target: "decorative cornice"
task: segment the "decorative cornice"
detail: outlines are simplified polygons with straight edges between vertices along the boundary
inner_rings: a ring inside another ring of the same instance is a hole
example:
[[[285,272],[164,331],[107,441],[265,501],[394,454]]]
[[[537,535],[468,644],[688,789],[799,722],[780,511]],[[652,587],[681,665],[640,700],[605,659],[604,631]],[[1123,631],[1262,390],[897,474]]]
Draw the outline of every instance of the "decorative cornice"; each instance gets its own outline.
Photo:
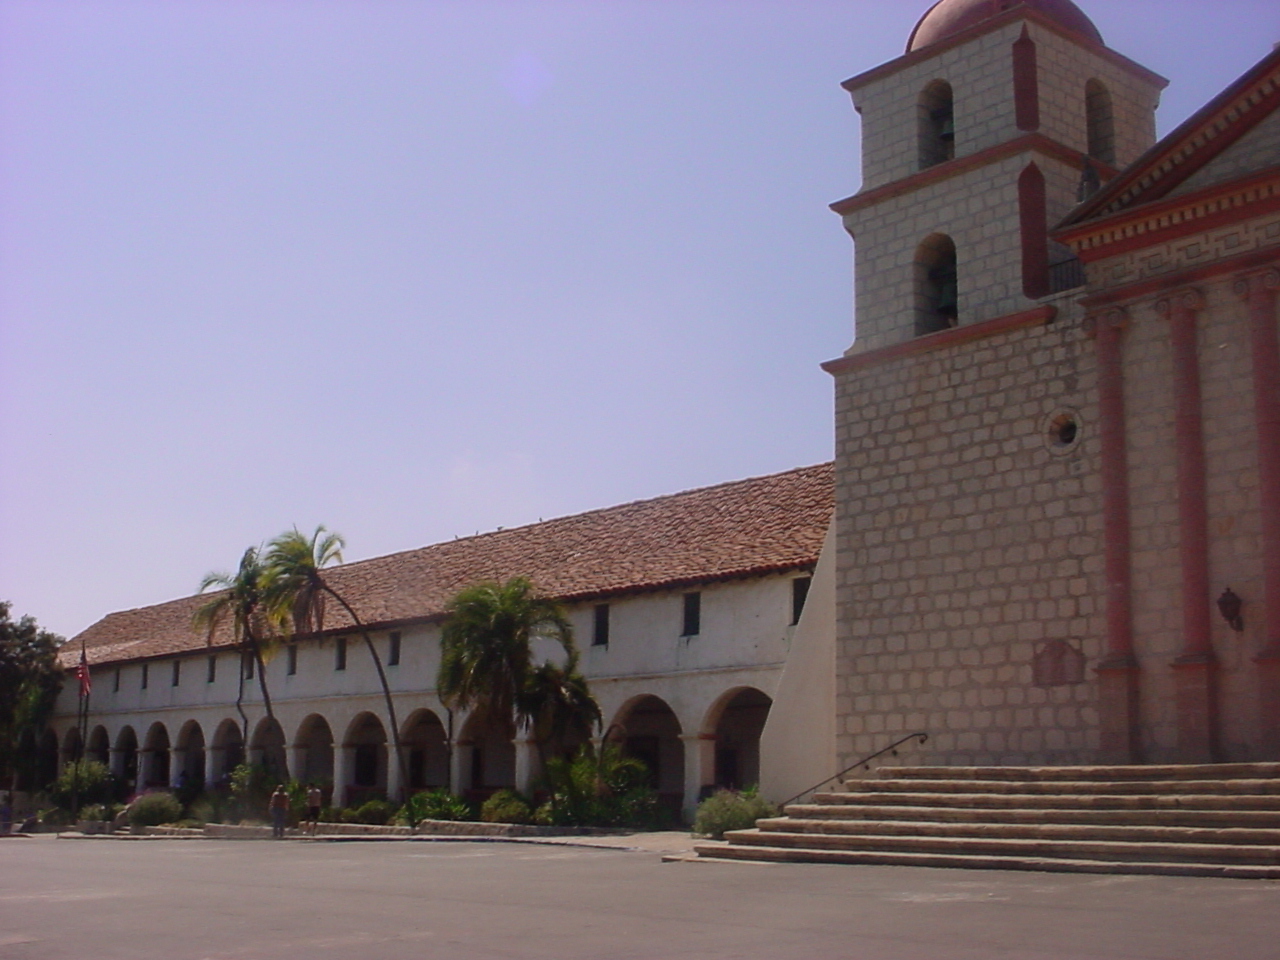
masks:
[[[1035,152],[1063,162],[1081,171],[1090,162],[1104,179],[1115,176],[1117,171],[1070,148],[1040,133],[1029,133],[984,150],[935,165],[896,181],[832,203],[829,207],[836,213],[846,215],[867,207],[967,173],[979,168],[1022,153]]]
[[[1041,306],[1034,309],[924,335],[883,348],[827,361],[821,365],[823,370],[835,376],[883,364],[901,358],[917,355],[967,343],[1020,329],[1049,324],[1057,315],[1057,308],[1053,306]]]
[[[1261,250],[1252,250],[1242,255],[1197,267],[1178,270],[1165,274],[1129,283],[1123,286],[1090,294],[1079,301],[1088,309],[1102,309],[1109,305],[1130,304],[1153,297],[1170,294],[1185,286],[1210,282],[1237,275],[1246,270],[1260,270],[1280,263],[1280,246]]]
[[[1157,85],[1162,89],[1168,85],[1169,81],[1133,60],[1066,27],[1034,8],[1021,6],[976,24],[941,41],[903,55],[844,81],[841,86],[851,93],[861,87],[936,56],[945,51],[962,45],[974,39],[1019,21],[1031,21],[1046,30],[1075,43],[1144,81]]]
[[[1274,167],[1249,177],[1212,185],[1182,196],[1141,205],[1102,219],[1055,231],[1052,236],[1060,242],[1070,245],[1080,259],[1089,262],[1158,244],[1240,220],[1242,215],[1257,216],[1280,210],[1280,169]]]

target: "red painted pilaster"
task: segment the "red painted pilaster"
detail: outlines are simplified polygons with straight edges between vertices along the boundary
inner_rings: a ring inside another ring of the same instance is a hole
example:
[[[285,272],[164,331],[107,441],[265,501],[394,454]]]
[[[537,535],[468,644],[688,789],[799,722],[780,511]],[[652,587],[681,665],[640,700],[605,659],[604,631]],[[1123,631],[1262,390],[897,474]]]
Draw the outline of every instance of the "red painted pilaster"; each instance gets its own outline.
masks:
[[[1035,131],[1039,129],[1040,123],[1037,53],[1036,43],[1031,39],[1025,23],[1021,36],[1012,46],[1013,63],[1013,83],[1015,103],[1015,118],[1018,129],[1024,131]]]
[[[1203,308],[1203,299],[1197,290],[1185,289],[1157,302],[1155,310],[1169,321],[1174,386],[1181,579],[1181,599],[1184,640],[1182,654],[1174,661],[1179,760],[1190,763],[1213,762],[1217,757],[1217,710],[1215,658],[1212,644],[1208,550],[1209,543],[1205,460],[1196,314]]]
[[[1280,285],[1280,269],[1270,268],[1239,277],[1234,289],[1247,303],[1249,313],[1259,470],[1259,480],[1263,566],[1263,591],[1261,615],[1264,633],[1262,651],[1256,659],[1259,679],[1261,746],[1267,759],[1280,759],[1280,337],[1277,333],[1276,301]]]
[[[1133,763],[1139,761],[1140,745],[1138,726],[1138,666],[1133,647],[1131,599],[1130,524],[1122,340],[1128,317],[1123,310],[1113,309],[1089,318],[1089,329],[1095,339],[1098,367],[1103,519],[1105,534],[1107,652],[1097,668],[1100,685],[1100,761],[1107,763]]]

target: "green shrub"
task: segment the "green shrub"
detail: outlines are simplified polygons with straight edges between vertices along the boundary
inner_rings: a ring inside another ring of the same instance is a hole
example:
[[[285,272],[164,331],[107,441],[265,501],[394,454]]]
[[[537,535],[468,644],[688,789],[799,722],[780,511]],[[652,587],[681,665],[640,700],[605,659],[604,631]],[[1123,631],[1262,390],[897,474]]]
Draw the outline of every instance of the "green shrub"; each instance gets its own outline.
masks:
[[[68,826],[72,823],[70,811],[56,807],[40,812],[39,817],[40,822],[47,826]]]
[[[268,801],[277,781],[272,780],[269,772],[264,766],[257,764],[240,764],[232,771],[230,782],[230,791],[237,808],[236,812],[241,819],[266,817]]]
[[[104,805],[99,803],[89,805],[81,808],[79,812],[79,819],[87,821],[100,821],[110,819],[107,814],[108,808]]]
[[[413,794],[397,815],[397,820],[405,825],[415,826],[423,820],[436,820],[461,821],[474,819],[474,814],[471,806],[467,801],[443,788],[438,788],[430,791]]]
[[[722,789],[717,791],[699,804],[693,828],[695,834],[707,835],[716,840],[723,839],[725,831],[748,829],[755,826],[756,820],[779,815],[777,807],[759,797],[753,788],[740,792]]]
[[[538,821],[561,825],[594,826],[619,826],[651,828],[664,824],[664,811],[659,807],[657,794],[648,784],[648,769],[641,760],[625,755],[617,744],[607,744],[598,756],[587,744],[572,758],[552,758],[547,761],[545,778],[551,799],[538,810]]]
[[[380,799],[371,799],[355,809],[344,811],[343,820],[349,823],[377,825],[386,825],[396,812],[396,806],[388,801]]]
[[[50,789],[50,800],[63,810],[70,810],[74,796],[80,805],[106,804],[115,799],[116,784],[107,766],[97,761],[84,759],[76,763],[67,763]]]
[[[153,826],[173,823],[182,817],[182,804],[171,793],[158,792],[141,796],[130,805],[128,814],[130,824],[134,826]]]
[[[533,822],[533,811],[528,801],[515,791],[508,789],[500,789],[484,802],[481,808],[481,819],[486,822],[516,824],[527,824]]]
[[[231,816],[233,802],[227,793],[220,791],[209,791],[202,794],[188,806],[188,816],[203,823],[226,823],[235,818]]]

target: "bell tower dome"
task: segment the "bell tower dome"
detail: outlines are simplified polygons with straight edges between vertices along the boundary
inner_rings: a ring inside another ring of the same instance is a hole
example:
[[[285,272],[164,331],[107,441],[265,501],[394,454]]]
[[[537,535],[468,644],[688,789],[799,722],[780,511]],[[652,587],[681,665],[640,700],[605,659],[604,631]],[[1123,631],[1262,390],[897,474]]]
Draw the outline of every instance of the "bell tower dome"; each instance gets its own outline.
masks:
[[[851,352],[862,353],[921,336],[1030,309],[1046,297],[1081,283],[1082,277],[1068,250],[1051,245],[1046,231],[1079,201],[1082,183],[1108,179],[1155,143],[1154,111],[1166,81],[1104,45],[1095,24],[1070,0],[939,0],[914,27],[904,55],[844,82],[862,119],[862,188],[857,194],[832,205],[856,243],[856,338]]]

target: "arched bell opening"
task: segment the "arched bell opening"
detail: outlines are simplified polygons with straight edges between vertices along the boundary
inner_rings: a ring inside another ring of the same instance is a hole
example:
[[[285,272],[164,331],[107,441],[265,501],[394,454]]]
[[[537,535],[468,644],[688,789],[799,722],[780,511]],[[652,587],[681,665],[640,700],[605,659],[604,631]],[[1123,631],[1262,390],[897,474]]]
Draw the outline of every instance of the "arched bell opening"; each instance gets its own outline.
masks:
[[[955,158],[955,127],[953,91],[951,86],[946,80],[936,80],[928,85],[919,96],[917,109],[918,119],[919,169],[923,170]]]
[[[715,744],[714,786],[738,790],[758,785],[760,780],[760,740],[772,703],[771,697],[756,688],[744,687],[726,692],[709,711],[704,729],[713,735]]]
[[[438,715],[428,709],[422,709],[411,714],[404,724],[401,740],[406,759],[408,782],[407,786],[410,791],[447,787],[449,782],[449,752],[445,728]]]
[[[1085,102],[1087,133],[1087,149],[1088,155],[1112,167],[1116,166],[1116,152],[1114,114],[1111,94],[1105,85],[1096,79],[1090,79],[1085,86]]]
[[[915,331],[917,335],[924,335],[955,327],[958,323],[958,275],[956,247],[951,238],[944,234],[933,234],[918,247],[914,263],[916,312]]]

